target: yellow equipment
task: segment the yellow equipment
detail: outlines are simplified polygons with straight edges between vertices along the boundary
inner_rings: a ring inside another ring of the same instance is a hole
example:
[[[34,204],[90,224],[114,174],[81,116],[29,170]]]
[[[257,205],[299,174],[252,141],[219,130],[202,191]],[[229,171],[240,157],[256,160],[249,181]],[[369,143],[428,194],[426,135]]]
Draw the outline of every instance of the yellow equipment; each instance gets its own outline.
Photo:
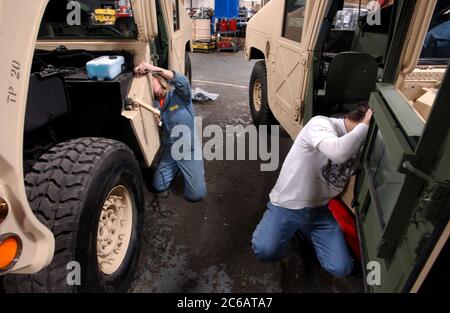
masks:
[[[114,25],[116,21],[116,10],[112,9],[96,9],[95,12],[95,20],[98,24],[99,23],[107,25]]]

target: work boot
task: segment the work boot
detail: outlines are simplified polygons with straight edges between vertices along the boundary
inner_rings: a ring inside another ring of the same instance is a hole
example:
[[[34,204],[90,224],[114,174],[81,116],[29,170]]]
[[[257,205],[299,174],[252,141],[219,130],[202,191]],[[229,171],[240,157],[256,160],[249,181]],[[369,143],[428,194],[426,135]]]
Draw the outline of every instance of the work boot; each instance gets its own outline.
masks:
[[[162,199],[168,198],[169,194],[167,190],[160,192],[154,194],[154,197],[152,203],[156,203],[160,201]]]
[[[168,210],[163,210],[161,207],[161,200],[164,199],[168,198],[169,194],[168,191],[165,191],[157,193],[154,194],[154,198],[151,204],[152,207],[154,211],[159,213],[162,217],[169,217],[172,215],[172,211]]]

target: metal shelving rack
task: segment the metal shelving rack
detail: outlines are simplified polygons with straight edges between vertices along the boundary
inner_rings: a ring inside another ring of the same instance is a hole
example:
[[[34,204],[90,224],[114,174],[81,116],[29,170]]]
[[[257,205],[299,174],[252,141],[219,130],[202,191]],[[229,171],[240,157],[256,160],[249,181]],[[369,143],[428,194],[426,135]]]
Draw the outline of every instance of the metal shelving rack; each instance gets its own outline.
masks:
[[[225,51],[231,51],[235,52],[239,51],[240,45],[240,30],[236,30],[234,31],[218,31],[217,34],[217,41],[219,41],[219,38],[223,38],[224,37],[228,38],[232,38],[233,47],[231,48],[220,48],[218,44],[217,43],[217,48],[218,52]]]

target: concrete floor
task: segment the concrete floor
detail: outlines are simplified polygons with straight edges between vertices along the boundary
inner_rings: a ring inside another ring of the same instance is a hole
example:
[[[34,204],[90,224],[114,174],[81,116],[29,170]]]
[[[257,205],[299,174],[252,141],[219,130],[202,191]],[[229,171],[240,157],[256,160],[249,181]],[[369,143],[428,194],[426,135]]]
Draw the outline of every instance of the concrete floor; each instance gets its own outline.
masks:
[[[276,181],[279,172],[269,173],[260,171],[260,163],[256,161],[206,161],[206,177],[209,194],[206,200],[197,204],[188,203],[183,198],[183,182],[180,178],[173,184],[169,198],[162,201],[161,212],[156,212],[150,205],[153,196],[147,192],[147,206],[144,240],[138,273],[132,288],[132,292],[235,292],[239,293],[256,292],[363,292],[361,274],[356,274],[344,279],[334,279],[321,268],[313,252],[309,247],[294,240],[288,247],[287,256],[282,262],[271,264],[259,263],[252,254],[250,242],[252,234],[264,212],[269,193]],[[195,54],[191,55],[193,68],[193,87],[200,87],[210,92],[219,93],[221,97],[214,102],[195,104],[196,115],[204,117],[203,127],[209,124],[216,124],[224,128],[227,125],[249,125],[251,121],[248,104],[248,85],[253,63],[245,61],[242,52],[236,54],[228,53],[216,54]],[[281,162],[293,144],[290,138],[281,136]],[[232,84],[231,86],[216,83]]]

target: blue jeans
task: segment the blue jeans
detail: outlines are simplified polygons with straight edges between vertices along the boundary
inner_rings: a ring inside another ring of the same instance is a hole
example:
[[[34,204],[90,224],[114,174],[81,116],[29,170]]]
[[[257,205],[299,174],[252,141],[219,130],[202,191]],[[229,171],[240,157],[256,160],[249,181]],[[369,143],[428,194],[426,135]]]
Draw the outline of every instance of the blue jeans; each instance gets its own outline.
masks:
[[[203,160],[187,160],[175,161],[172,157],[170,148],[164,148],[162,158],[155,172],[153,180],[153,187],[158,192],[162,192],[167,190],[180,170],[184,178],[185,187],[185,191],[184,195],[187,200],[194,202],[200,201],[206,198],[207,192],[205,177],[204,163]]]
[[[282,258],[287,244],[297,231],[300,231],[305,238],[312,243],[319,261],[323,268],[336,277],[344,277],[350,274],[353,268],[353,261],[349,253],[342,231],[327,206],[316,208],[305,208],[301,210],[291,210],[284,208],[275,206],[269,202],[268,208],[253,235],[252,243],[254,252],[259,260],[267,262],[276,262]]]

